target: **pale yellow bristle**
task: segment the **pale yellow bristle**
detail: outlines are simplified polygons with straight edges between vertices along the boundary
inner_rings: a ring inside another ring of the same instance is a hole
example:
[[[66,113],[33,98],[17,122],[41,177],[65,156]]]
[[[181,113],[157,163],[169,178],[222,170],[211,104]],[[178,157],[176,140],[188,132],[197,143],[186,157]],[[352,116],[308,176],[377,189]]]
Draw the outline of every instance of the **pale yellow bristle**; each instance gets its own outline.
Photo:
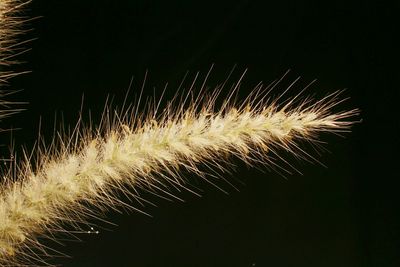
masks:
[[[77,228],[90,217],[95,217],[106,209],[130,205],[117,199],[114,192],[118,190],[135,197],[135,189],[142,188],[163,194],[171,195],[167,187],[187,187],[186,180],[179,175],[184,168],[204,178],[205,174],[198,167],[204,164],[221,170],[233,155],[250,164],[261,163],[274,165],[269,156],[279,154],[280,150],[288,151],[297,156],[308,158],[307,154],[299,147],[299,141],[305,140],[314,143],[320,132],[347,132],[354,122],[352,118],[358,114],[358,109],[335,112],[333,107],[341,102],[338,92],[313,102],[308,99],[299,102],[300,95],[279,104],[280,96],[273,101],[266,101],[266,94],[259,85],[244,102],[240,103],[231,100],[233,91],[219,109],[215,109],[218,92],[207,96],[201,92],[197,98],[190,103],[170,103],[160,114],[137,114],[136,108],[115,112],[114,116],[104,115],[103,122],[95,132],[81,126],[70,136],[61,139],[49,148],[41,146],[37,148],[37,157],[33,159],[29,156],[17,163],[15,171],[11,169],[3,173],[0,198],[0,266],[27,266],[26,264],[44,264],[41,257],[48,251],[37,241],[40,237],[66,231],[72,233],[76,230],[62,229],[68,224]],[[21,20],[15,14],[26,1],[0,0],[0,66],[14,63],[10,60]],[[0,82],[13,75],[3,71],[0,75]]]
[[[121,206],[120,202],[112,196],[115,190],[123,190],[132,194],[130,187],[143,187],[157,190],[162,183],[185,187],[185,180],[179,176],[179,170],[183,167],[197,174],[202,174],[198,166],[205,163],[216,168],[223,168],[224,163],[232,154],[248,163],[258,162],[269,163],[269,153],[279,154],[279,148],[304,157],[296,142],[302,140],[313,141],[320,132],[337,132],[347,130],[353,123],[350,119],[359,112],[355,110],[332,113],[331,108],[337,102],[338,92],[320,101],[303,103],[281,107],[275,102],[263,102],[264,97],[250,98],[243,104],[231,102],[225,103],[220,111],[213,110],[214,103],[205,102],[201,108],[197,100],[187,106],[185,111],[178,113],[171,112],[172,106],[158,115],[158,121],[153,120],[154,115],[138,122],[138,117],[133,114],[124,121],[111,118],[102,119],[108,123],[99,127],[105,131],[99,130],[97,135],[83,134],[89,132],[84,129],[62,143],[71,145],[49,150],[43,149],[38,158],[37,168],[31,168],[28,159],[22,166],[17,174],[19,182],[3,186],[0,204],[0,259],[8,260],[23,251],[23,246],[38,246],[37,237],[46,233],[49,227],[58,229],[65,222],[83,221],[91,213],[87,209],[87,204],[101,208]],[[174,110],[185,110],[178,105]],[[167,179],[157,174],[167,175]],[[5,176],[6,181],[13,178]]]

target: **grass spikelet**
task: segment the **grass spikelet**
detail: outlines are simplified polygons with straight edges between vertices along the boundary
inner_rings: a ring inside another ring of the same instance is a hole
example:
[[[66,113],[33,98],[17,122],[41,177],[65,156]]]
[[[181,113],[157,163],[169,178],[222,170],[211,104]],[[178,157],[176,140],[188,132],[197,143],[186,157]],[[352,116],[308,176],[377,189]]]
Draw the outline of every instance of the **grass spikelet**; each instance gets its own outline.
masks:
[[[337,133],[347,131],[354,122],[352,118],[358,114],[358,109],[345,111],[333,112],[334,107],[341,102],[338,91],[319,100],[298,96],[281,101],[282,96],[268,101],[269,89],[258,86],[243,102],[234,102],[235,88],[228,96],[219,109],[215,108],[219,90],[206,96],[202,88],[197,96],[181,102],[173,101],[162,111],[158,112],[155,105],[149,105],[146,114],[139,114],[136,107],[120,112],[105,112],[100,127],[95,131],[78,125],[71,137],[61,139],[49,148],[40,148],[34,164],[28,157],[19,165],[16,173],[5,175],[0,200],[0,260],[13,266],[19,262],[42,259],[39,252],[46,250],[38,242],[38,237],[66,231],[63,226],[70,224],[79,226],[91,217],[95,217],[106,209],[129,205],[115,198],[114,192],[118,190],[135,197],[133,188],[141,188],[162,194],[169,194],[169,187],[186,187],[186,181],[179,175],[182,168],[203,176],[198,166],[202,164],[218,169],[223,169],[232,154],[249,164],[261,163],[271,166],[277,165],[269,156],[279,154],[281,150],[286,150],[298,157],[311,158],[299,145],[300,140],[316,143],[319,134],[323,132]],[[36,252],[32,253],[34,247]]]
[[[21,14],[25,5],[26,5],[31,1],[23,0],[0,0],[0,85],[4,85],[8,79],[15,76],[20,74],[12,71],[8,71],[3,69],[8,67],[19,62],[15,60],[15,56],[26,51],[21,47],[25,43],[30,40],[22,42],[18,41],[18,36],[24,33],[23,25],[29,19],[25,17]]]
[[[26,0],[0,0],[0,87],[6,86],[8,80],[13,77],[23,73],[24,72],[15,72],[12,70],[7,70],[10,66],[19,63],[14,57],[26,51],[22,47],[24,43],[29,42],[29,40],[22,42],[18,41],[18,36],[24,33],[23,25],[28,19],[21,15],[24,6],[30,2]],[[22,110],[14,108],[11,106],[20,103],[10,102],[3,99],[8,95],[14,93],[13,91],[0,90],[0,120]]]
[[[191,92],[170,102],[163,110],[159,111],[159,104],[148,104],[145,113],[138,112],[138,106],[117,111],[107,108],[100,125],[95,129],[78,124],[72,134],[58,133],[59,138],[50,145],[38,145],[36,152],[26,153],[23,159],[1,174],[0,197],[0,266],[21,266],[46,265],[44,259],[53,251],[40,242],[41,238],[56,239],[59,233],[73,233],[83,231],[82,227],[90,218],[99,218],[108,209],[117,209],[122,207],[135,208],[115,197],[117,191],[135,199],[140,199],[135,190],[140,188],[164,196],[173,196],[169,188],[183,188],[191,190],[181,174],[184,169],[207,179],[206,174],[198,167],[204,165],[216,170],[224,170],[232,156],[239,158],[248,164],[263,164],[273,167],[279,166],[270,155],[280,158],[280,151],[286,151],[293,155],[307,160],[313,158],[299,145],[304,141],[318,145],[319,133],[338,133],[349,131],[358,113],[357,109],[336,111],[336,106],[342,102],[339,91],[317,100],[299,95],[283,100],[283,95],[270,99],[270,89],[275,87],[277,83],[269,87],[257,86],[247,98],[240,102],[235,100],[240,80],[221,105],[217,104],[222,88],[217,88],[211,93],[205,93],[204,82],[197,94]],[[17,14],[28,1],[0,0],[0,67],[7,67],[17,62],[12,58],[20,52],[20,43],[15,39],[22,31],[20,25],[25,19]],[[0,84],[18,74],[0,70]],[[0,111],[0,119],[9,114],[5,111]],[[0,101],[0,110],[7,104]]]

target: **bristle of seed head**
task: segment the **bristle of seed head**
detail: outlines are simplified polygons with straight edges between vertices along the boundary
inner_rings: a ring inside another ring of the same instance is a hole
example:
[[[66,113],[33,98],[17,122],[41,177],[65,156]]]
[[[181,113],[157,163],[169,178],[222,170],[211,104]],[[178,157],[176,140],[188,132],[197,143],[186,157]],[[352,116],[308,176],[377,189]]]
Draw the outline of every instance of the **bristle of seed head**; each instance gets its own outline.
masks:
[[[357,109],[335,112],[335,106],[342,102],[338,92],[317,101],[297,96],[282,102],[279,96],[273,101],[267,101],[268,95],[260,85],[241,104],[232,100],[237,86],[218,110],[216,106],[217,92],[207,96],[202,93],[188,104],[185,97],[183,102],[171,102],[162,112],[156,112],[158,105],[154,105],[147,110],[155,110],[146,114],[138,114],[137,107],[117,112],[112,116],[106,114],[97,130],[78,126],[72,135],[62,138],[50,146],[39,146],[35,158],[32,153],[25,153],[25,158],[16,165],[3,173],[0,188],[0,266],[27,266],[31,264],[46,264],[42,258],[47,256],[49,249],[39,242],[39,238],[45,236],[53,237],[58,233],[98,233],[92,229],[88,231],[80,227],[90,218],[96,218],[108,208],[131,207],[114,196],[117,190],[135,198],[140,198],[134,193],[137,187],[173,197],[169,187],[187,188],[187,181],[180,175],[182,168],[206,178],[199,164],[224,170],[231,156],[235,156],[250,164],[259,163],[276,166],[270,155],[279,156],[280,150],[285,150],[298,157],[309,159],[309,155],[300,147],[299,141],[318,142],[318,135],[322,132],[338,133],[349,130],[359,112]],[[13,56],[18,53],[19,44],[16,38],[22,31],[20,26],[24,19],[18,13],[28,1],[0,0],[0,67],[6,67],[15,63]],[[0,74],[0,86],[17,74],[3,70]],[[11,113],[2,107],[9,103],[2,101],[0,105],[0,119]],[[75,230],[63,229],[67,224],[71,225]]]
[[[355,109],[346,111],[333,112],[334,106],[341,102],[338,91],[320,100],[313,101],[306,97],[302,102],[299,95],[280,104],[276,101],[268,101],[260,86],[242,104],[230,100],[222,104],[220,111],[215,108],[216,94],[212,94],[202,100],[203,94],[189,104],[173,103],[158,114],[137,114],[135,108],[103,119],[103,123],[94,134],[83,128],[50,149],[41,148],[35,167],[27,158],[15,175],[19,181],[3,185],[0,201],[0,259],[7,263],[15,259],[15,254],[26,259],[27,247],[41,247],[37,238],[49,231],[67,231],[61,227],[66,223],[79,224],[107,207],[114,208],[126,204],[115,198],[113,192],[121,190],[128,195],[134,194],[132,188],[143,188],[168,195],[168,185],[186,188],[186,180],[179,175],[183,168],[199,175],[205,175],[198,167],[203,163],[221,170],[233,155],[249,164],[256,163],[275,165],[269,155],[279,155],[280,150],[285,150],[299,157],[309,157],[300,146],[299,141],[303,140],[314,143],[321,132],[337,132],[348,131],[359,111]],[[16,180],[12,177],[4,177],[5,180]],[[32,259],[40,256],[29,255]],[[95,209],[90,210],[88,204]]]

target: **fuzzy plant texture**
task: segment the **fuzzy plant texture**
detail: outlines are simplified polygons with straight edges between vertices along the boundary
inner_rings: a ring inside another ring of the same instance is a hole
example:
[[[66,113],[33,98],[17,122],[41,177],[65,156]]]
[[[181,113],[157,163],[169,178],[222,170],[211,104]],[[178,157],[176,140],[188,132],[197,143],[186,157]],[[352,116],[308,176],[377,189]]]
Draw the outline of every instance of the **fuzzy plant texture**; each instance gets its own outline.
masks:
[[[22,26],[28,19],[21,15],[21,9],[31,1],[0,0],[0,87],[4,87],[6,86],[9,79],[22,73],[14,72],[6,69],[15,64],[18,63],[15,56],[26,51],[21,47],[26,42],[19,42],[17,37],[24,33]],[[13,114],[20,111],[21,109],[12,108],[15,103],[11,103],[4,100],[5,96],[12,93],[12,91],[3,90],[0,88],[0,120]]]
[[[33,160],[31,155],[18,162],[14,168],[2,174],[0,192],[0,266],[24,266],[46,263],[42,260],[50,251],[38,241],[43,237],[56,238],[55,234],[70,231],[64,227],[69,224],[78,232],[88,219],[101,216],[106,209],[130,206],[115,197],[116,189],[135,199],[141,199],[134,189],[140,188],[168,195],[171,188],[186,188],[186,181],[180,174],[182,170],[189,171],[206,178],[205,173],[199,169],[198,165],[207,166],[216,169],[224,169],[230,156],[235,156],[250,164],[262,163],[273,167],[275,163],[270,156],[279,157],[280,151],[288,151],[296,156],[307,159],[311,157],[298,144],[304,140],[318,145],[317,138],[321,132],[339,132],[348,131],[358,113],[357,109],[335,112],[331,110],[342,101],[339,91],[318,100],[300,95],[282,101],[281,96],[271,100],[269,92],[279,81],[268,87],[257,86],[244,101],[234,101],[239,83],[220,106],[215,104],[221,88],[217,88],[205,97],[203,85],[197,96],[177,98],[159,113],[157,104],[149,105],[145,114],[138,112],[138,108],[128,108],[116,113],[106,109],[101,124],[98,128],[78,126],[72,134],[60,138],[51,145],[38,147]],[[11,58],[18,43],[15,38],[19,33],[19,26],[22,20],[17,12],[27,1],[0,0],[0,62],[1,66],[13,64]],[[0,72],[0,80],[4,83],[14,73]],[[0,116],[8,112],[3,107]]]

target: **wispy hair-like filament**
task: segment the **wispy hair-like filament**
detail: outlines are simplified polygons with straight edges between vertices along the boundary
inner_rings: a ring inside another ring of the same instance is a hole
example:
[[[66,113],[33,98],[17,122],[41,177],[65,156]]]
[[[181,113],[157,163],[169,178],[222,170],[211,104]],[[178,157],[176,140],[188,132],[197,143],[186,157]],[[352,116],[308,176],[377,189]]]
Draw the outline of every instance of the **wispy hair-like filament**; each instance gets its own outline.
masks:
[[[9,67],[18,63],[15,57],[26,51],[23,47],[24,43],[29,42],[29,40],[22,42],[18,40],[18,36],[24,33],[23,25],[28,19],[21,14],[24,6],[31,1],[26,0],[0,0],[0,87],[5,87],[7,85],[7,81],[12,78],[25,72],[16,72],[9,68]],[[14,91],[6,90],[0,88],[0,120],[22,110],[19,108],[15,108],[15,105],[20,103],[12,102],[5,100],[5,97],[10,94],[14,93]],[[0,126],[0,133],[2,130]]]
[[[78,125],[70,136],[61,131],[50,146],[39,145],[34,152],[25,154],[23,159],[1,174],[0,197],[0,266],[25,266],[37,264],[47,264],[43,260],[51,250],[39,241],[42,237],[56,239],[58,233],[74,233],[83,231],[81,227],[92,218],[100,218],[107,209],[117,209],[121,207],[135,208],[118,198],[115,192],[122,192],[127,196],[142,201],[140,195],[136,193],[136,189],[144,189],[164,196],[175,197],[170,188],[185,188],[190,190],[186,179],[181,176],[182,170],[189,171],[207,179],[207,174],[198,166],[206,166],[212,169],[224,170],[232,156],[239,158],[248,164],[263,164],[276,168],[280,166],[273,158],[284,160],[280,152],[285,150],[294,156],[308,160],[313,158],[301,147],[303,141],[318,145],[320,132],[337,133],[349,131],[359,111],[356,109],[337,111],[337,107],[342,101],[339,91],[317,100],[302,94],[283,100],[285,93],[278,97],[270,99],[269,89],[276,87],[276,83],[269,87],[257,86],[247,98],[241,102],[235,100],[240,80],[221,104],[217,104],[222,88],[217,88],[207,95],[204,91],[204,82],[196,96],[191,92],[171,102],[159,112],[160,104],[149,104],[145,112],[139,112],[138,106],[113,112],[111,108],[106,109],[98,128]],[[20,25],[25,19],[17,13],[28,1],[0,0],[0,68],[15,64],[14,56],[19,53],[20,42],[15,39],[21,32]],[[0,69],[0,86],[17,74]],[[0,119],[11,113],[2,107],[9,103],[0,101]],[[66,224],[75,229],[65,228]]]
[[[278,98],[274,100],[268,100],[268,90],[259,85],[244,102],[234,102],[234,91],[230,93],[219,109],[215,105],[219,91],[207,95],[201,90],[198,95],[180,103],[176,101],[172,102],[161,112],[149,112],[155,108],[150,106],[146,114],[138,113],[135,107],[118,113],[105,112],[101,126],[96,130],[78,127],[72,136],[60,139],[60,145],[47,149],[40,149],[34,167],[28,157],[14,175],[18,178],[5,177],[6,182],[11,180],[3,186],[0,201],[0,258],[6,262],[15,259],[27,259],[35,256],[29,253],[32,248],[40,246],[37,238],[42,235],[63,231],[62,225],[80,223],[91,217],[97,217],[96,213],[108,208],[130,205],[119,201],[114,194],[117,189],[136,198],[134,188],[142,188],[162,194],[169,194],[169,187],[186,187],[186,181],[179,175],[182,169],[201,175],[205,175],[198,167],[203,164],[217,169],[222,168],[232,155],[250,164],[261,163],[272,166],[276,165],[269,155],[279,157],[280,150],[285,150],[299,157],[311,159],[298,143],[304,140],[315,144],[320,133],[348,131],[358,110],[332,112],[340,102],[339,91],[319,100],[296,96],[283,101]]]

